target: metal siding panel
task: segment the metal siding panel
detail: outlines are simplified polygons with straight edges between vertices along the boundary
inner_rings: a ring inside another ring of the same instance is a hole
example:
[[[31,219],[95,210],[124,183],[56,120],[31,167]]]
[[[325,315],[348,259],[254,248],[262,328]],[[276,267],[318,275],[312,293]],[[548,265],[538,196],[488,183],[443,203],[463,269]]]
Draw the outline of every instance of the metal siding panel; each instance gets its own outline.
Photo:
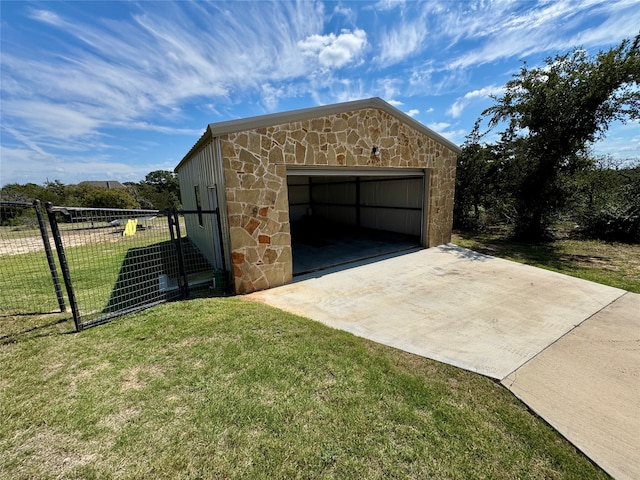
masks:
[[[216,179],[213,143],[207,143],[189,159],[181,165],[178,174],[180,185],[183,208],[187,210],[193,210],[197,209],[194,186],[198,186],[201,194],[201,206],[203,210],[210,210],[216,208],[211,203],[208,192],[209,187],[217,185]],[[202,225],[200,225],[197,216],[188,214],[184,217],[188,236],[215,269],[221,269],[222,265],[215,251],[214,242],[218,242],[217,235],[214,235],[216,222],[215,215],[202,215]]]
[[[228,218],[228,213],[226,199],[226,187],[224,179],[224,174],[222,154],[221,150],[219,137],[213,138],[213,146],[212,150],[214,175],[217,182],[218,203],[220,210],[220,218],[223,242],[222,250],[225,260],[225,265],[230,272],[232,268],[231,258],[230,239],[230,230]]]

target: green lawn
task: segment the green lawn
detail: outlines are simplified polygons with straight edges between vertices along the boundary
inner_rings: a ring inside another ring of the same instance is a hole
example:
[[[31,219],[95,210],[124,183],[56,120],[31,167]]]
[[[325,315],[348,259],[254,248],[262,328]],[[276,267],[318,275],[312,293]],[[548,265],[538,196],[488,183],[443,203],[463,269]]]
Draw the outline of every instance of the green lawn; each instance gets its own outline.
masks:
[[[0,477],[5,479],[90,478],[292,478],[579,479],[608,477],[500,385],[487,378],[377,344],[326,327],[321,324],[238,298],[218,298],[169,303],[73,335],[71,322],[45,316],[40,326],[0,336]],[[21,318],[0,318],[1,329]]]
[[[237,298],[216,298],[165,304],[74,335],[69,314],[0,316],[0,479],[94,478],[417,478],[454,479],[494,478],[581,479],[608,477],[500,385],[482,376],[376,344],[284,312]],[[500,231],[455,235],[453,242],[474,250],[589,279],[640,293],[640,246],[568,239],[533,245],[511,242]],[[77,277],[88,276],[80,291],[98,288],[90,268],[100,268],[100,277],[114,276],[124,254],[113,246],[115,263],[75,262]],[[34,274],[29,283],[44,282],[34,306],[52,300],[43,279]],[[12,295],[24,294],[19,283],[5,277],[2,289]],[[80,258],[90,258],[88,246],[77,246],[70,253]],[[142,235],[127,241],[127,248],[147,243]],[[5,268],[32,255],[3,259]]]
[[[514,241],[508,237],[503,229],[496,228],[478,232],[458,232],[453,235],[452,242],[460,246],[482,253],[523,263],[623,289],[640,294],[640,244],[630,244],[573,238],[569,235],[564,235],[559,239],[552,242],[543,242],[530,244]]]

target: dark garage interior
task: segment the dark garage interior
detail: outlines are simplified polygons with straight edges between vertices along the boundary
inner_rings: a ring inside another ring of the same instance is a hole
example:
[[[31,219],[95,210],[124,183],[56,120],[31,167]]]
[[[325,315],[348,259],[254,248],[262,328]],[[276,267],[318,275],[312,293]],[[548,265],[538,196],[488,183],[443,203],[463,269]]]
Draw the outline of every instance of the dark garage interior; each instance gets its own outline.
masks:
[[[423,243],[424,225],[425,174],[420,170],[382,171],[357,171],[310,169],[290,169],[287,176],[293,259],[293,275],[300,275],[350,263],[374,258],[420,247]]]

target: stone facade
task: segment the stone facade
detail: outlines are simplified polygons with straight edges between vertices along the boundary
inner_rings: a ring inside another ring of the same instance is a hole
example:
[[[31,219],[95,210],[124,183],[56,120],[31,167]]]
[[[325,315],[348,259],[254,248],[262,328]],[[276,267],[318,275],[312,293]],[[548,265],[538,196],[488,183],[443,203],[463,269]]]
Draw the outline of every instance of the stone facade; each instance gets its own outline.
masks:
[[[422,132],[415,129],[385,111],[373,107],[359,110],[221,135],[219,139],[223,165],[230,236],[231,259],[236,293],[246,293],[292,282],[292,258],[286,169],[288,165],[328,166],[339,167],[421,168],[429,171],[429,191],[426,247],[434,246],[450,242],[455,182],[456,152]],[[379,148],[379,156],[372,153],[373,146]]]

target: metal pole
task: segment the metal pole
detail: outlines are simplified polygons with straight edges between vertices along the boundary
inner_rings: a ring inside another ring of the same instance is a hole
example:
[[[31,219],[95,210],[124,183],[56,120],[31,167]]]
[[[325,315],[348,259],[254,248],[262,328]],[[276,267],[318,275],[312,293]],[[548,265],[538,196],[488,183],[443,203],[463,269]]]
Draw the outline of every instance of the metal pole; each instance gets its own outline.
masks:
[[[218,234],[218,239],[220,243],[221,258],[222,264],[222,270],[226,272],[225,247],[223,240],[222,227],[221,223],[220,214],[220,208],[216,206],[215,212],[217,224]]]
[[[58,256],[69,301],[71,307],[76,330],[78,332],[82,330],[82,324],[74,293],[68,265],[62,241],[55,214],[53,210],[51,202],[47,202],[46,207],[48,214],[49,222],[51,227]]]
[[[48,233],[41,207],[41,202],[38,200],[34,200],[33,205],[36,212],[37,219],[42,238],[50,272],[54,286],[54,288],[61,313],[66,311],[65,302],[54,258],[50,244]]]
[[[188,280],[188,276],[184,264],[184,258],[182,249],[181,238],[181,234],[180,230],[178,213],[175,207],[172,212],[174,219],[174,223],[176,230],[176,245],[178,257],[179,274],[182,278],[182,288],[183,298],[188,298],[189,294]]]
[[[231,271],[226,269],[226,265],[225,254],[226,250],[223,237],[219,206],[216,206],[215,212],[218,230],[218,240],[220,243],[220,248],[222,265],[222,269],[224,273],[225,281],[223,287],[223,293],[228,293],[231,283]]]
[[[356,193],[355,191],[356,199],[356,224],[359,228],[361,225],[361,194],[360,177],[356,177]]]

